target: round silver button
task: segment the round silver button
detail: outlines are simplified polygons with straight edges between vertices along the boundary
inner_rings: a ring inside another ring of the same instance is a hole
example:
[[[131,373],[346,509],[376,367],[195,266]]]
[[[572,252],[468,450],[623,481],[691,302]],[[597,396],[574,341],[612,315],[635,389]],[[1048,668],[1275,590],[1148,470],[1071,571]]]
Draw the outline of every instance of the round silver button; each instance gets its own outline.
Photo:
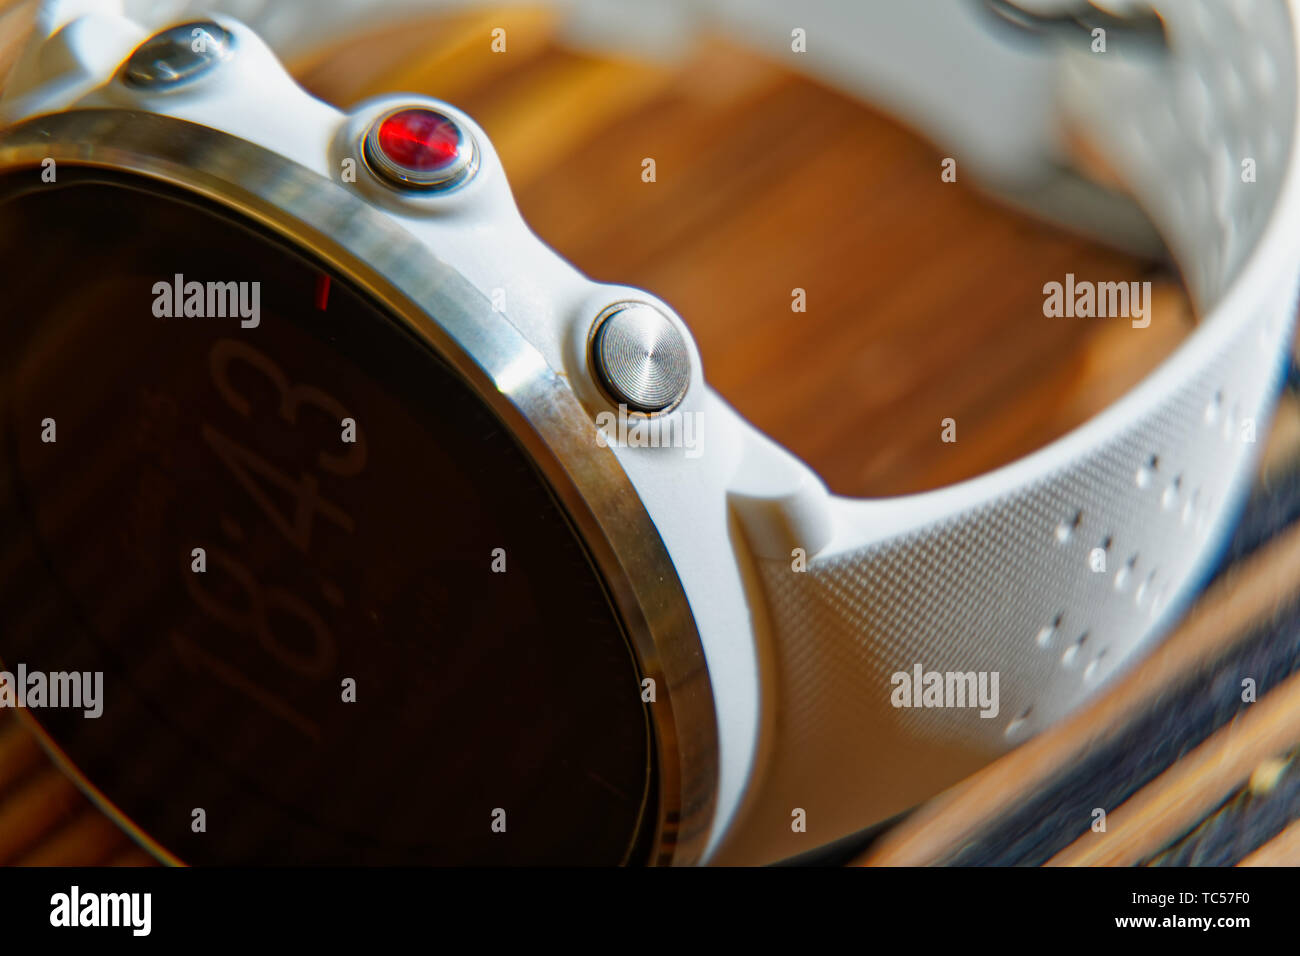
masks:
[[[686,393],[690,378],[690,360],[686,340],[674,323],[658,309],[643,303],[624,302],[608,307],[596,318],[590,342],[591,364],[600,383],[612,399],[634,411],[651,414],[664,411],[676,405]]]
[[[197,21],[172,27],[158,33],[138,47],[128,60],[125,68],[124,79],[130,85],[149,88],[170,88],[193,81],[232,56],[233,37],[220,25],[211,21]]]

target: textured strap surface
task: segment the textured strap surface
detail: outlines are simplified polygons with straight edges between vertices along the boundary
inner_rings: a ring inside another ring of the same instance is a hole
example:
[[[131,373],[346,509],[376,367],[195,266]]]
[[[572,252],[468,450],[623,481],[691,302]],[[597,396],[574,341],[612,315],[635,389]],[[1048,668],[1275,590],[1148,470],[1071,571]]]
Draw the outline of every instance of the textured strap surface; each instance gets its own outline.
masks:
[[[1297,102],[1295,11],[1279,0],[1188,2],[1160,4],[1173,52],[1159,63],[1074,54],[1065,63],[1061,89],[1070,116],[1127,182],[1168,240],[1203,318],[1203,326],[1150,381],[1078,432],[1020,463],[959,487],[889,502],[836,502],[841,531],[801,574],[787,561],[760,561],[775,636],[769,686],[779,715],[750,831],[780,846],[793,807],[803,807],[827,839],[896,813],[1062,716],[1142,649],[1178,611],[1217,552],[1245,489],[1257,446],[1245,439],[1264,436],[1285,360],[1295,306],[1298,237],[1294,150]],[[891,676],[919,665],[929,672],[998,672],[1001,704],[996,718],[983,718],[975,708],[895,708],[890,706]],[[1242,181],[1245,159],[1254,160],[1255,182]],[[1091,554],[1101,548],[1106,571],[1095,571]]]

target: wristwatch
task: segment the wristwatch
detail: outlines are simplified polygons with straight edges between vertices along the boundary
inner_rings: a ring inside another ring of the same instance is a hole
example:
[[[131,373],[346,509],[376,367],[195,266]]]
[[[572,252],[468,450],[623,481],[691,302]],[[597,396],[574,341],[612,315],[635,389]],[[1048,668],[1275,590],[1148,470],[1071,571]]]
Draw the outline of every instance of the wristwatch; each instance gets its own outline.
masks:
[[[439,4],[338,0],[328,3],[47,1],[0,101],[0,237],[7,301],[0,333],[0,658],[24,714],[76,780],[161,860],[188,863],[761,863],[786,859],[881,823],[928,798],[1064,716],[1133,663],[1173,624],[1213,566],[1245,493],[1289,355],[1300,262],[1300,160],[1297,153],[1299,10],[1286,0],[1081,3],[1043,0],[556,2],[575,34],[594,42],[675,44],[717,31],[899,114],[990,192],[1056,223],[1177,264],[1199,320],[1194,332],[1147,380],[1073,432],[1017,462],[942,490],[871,501],[835,496],[806,465],[749,425],[710,388],[688,327],[666,302],[640,289],[590,281],[541,242],[522,221],[491,141],[465,112],[427,97],[389,94],[341,112],[303,92],[278,61],[358,29],[428,11]]]

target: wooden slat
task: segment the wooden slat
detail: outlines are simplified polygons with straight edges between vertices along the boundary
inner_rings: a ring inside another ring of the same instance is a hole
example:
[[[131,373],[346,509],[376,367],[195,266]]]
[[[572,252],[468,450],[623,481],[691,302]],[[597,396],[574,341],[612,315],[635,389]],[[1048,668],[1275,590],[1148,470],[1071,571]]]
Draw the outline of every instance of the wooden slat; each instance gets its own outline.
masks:
[[[1246,782],[1257,765],[1267,759],[1284,753],[1300,742],[1300,673],[1283,683],[1109,814],[1106,832],[1088,832],[1048,861],[1052,866],[1129,865],[1139,862],[1194,826],[1234,790]]]
[[[33,769],[43,762],[43,753],[35,738],[15,716],[0,712],[0,799]]]
[[[1161,689],[1174,686],[1248,634],[1251,626],[1300,594],[1300,525],[1287,531],[1219,580],[1169,638],[1113,688],[1061,724],[1047,730],[926,804],[877,843],[860,861],[863,865],[927,865],[943,860],[1009,808],[1022,803],[1064,769],[1160,698]]]
[[[52,765],[26,781],[25,785],[10,794],[0,805],[0,864],[11,863],[56,832],[63,822],[80,806],[84,804],[84,798],[72,782]]]
[[[1285,393],[1279,403],[1273,425],[1266,443],[1260,466],[1263,480],[1267,481],[1293,467],[1300,456],[1300,401],[1294,393]]]
[[[126,834],[94,806],[87,806],[84,810],[53,831],[38,845],[16,861],[19,866],[54,866],[99,865],[127,850],[131,844]]]
[[[1274,838],[1240,861],[1239,866],[1256,867],[1300,866],[1300,820],[1297,820]]]
[[[467,12],[427,21],[401,23],[360,37],[356,35],[288,64],[295,77],[321,97],[345,108],[362,99],[399,92],[421,93],[455,103],[470,92],[490,84],[545,51],[553,39],[558,19],[556,10],[533,5]],[[496,53],[491,48],[492,32],[497,26],[506,30],[506,53]]]

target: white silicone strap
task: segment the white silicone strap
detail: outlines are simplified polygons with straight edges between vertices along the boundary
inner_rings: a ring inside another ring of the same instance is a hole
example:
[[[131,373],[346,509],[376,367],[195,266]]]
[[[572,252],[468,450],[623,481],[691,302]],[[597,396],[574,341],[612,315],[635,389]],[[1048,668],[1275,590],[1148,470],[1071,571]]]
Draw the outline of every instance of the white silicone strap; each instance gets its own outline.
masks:
[[[1073,434],[1007,468],[938,492],[885,501],[832,500],[831,540],[818,543],[805,573],[793,571],[789,554],[759,559],[774,635],[769,692],[780,715],[747,830],[774,834],[788,828],[790,807],[803,807],[835,836],[903,810],[1064,715],[1138,654],[1184,607],[1213,560],[1248,485],[1256,452],[1263,439],[1291,341],[1300,253],[1300,164],[1296,153],[1298,32],[1295,9],[1281,0],[1181,1],[1158,4],[1169,34],[1170,55],[1146,60],[1070,53],[1061,61],[1058,79],[1063,114],[1107,157],[1155,221],[1182,271],[1203,324],[1177,353],[1135,391]],[[923,672],[999,673],[998,716],[981,718],[979,708],[894,708],[892,674]],[[1105,556],[1105,570],[1095,570],[1094,550]]]

